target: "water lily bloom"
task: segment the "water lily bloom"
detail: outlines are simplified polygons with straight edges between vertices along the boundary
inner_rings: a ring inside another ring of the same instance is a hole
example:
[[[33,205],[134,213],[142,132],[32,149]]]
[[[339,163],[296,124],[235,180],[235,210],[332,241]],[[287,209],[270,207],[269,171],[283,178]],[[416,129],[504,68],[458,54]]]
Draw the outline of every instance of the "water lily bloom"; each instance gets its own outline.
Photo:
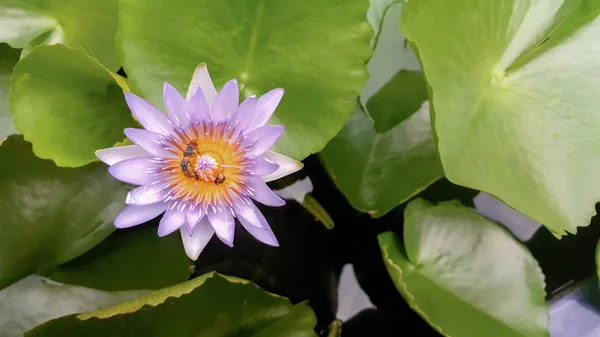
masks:
[[[142,98],[130,93],[125,94],[126,101],[136,119],[145,129],[125,128],[125,134],[135,145],[110,148],[96,151],[97,157],[110,166],[109,171],[114,177],[124,182],[140,186],[129,192],[126,199],[127,206],[116,218],[114,223],[117,228],[128,228],[148,221],[164,213],[158,228],[158,235],[162,237],[179,230],[187,255],[195,261],[214,234],[225,244],[233,247],[236,217],[247,231],[260,241],[270,246],[278,246],[278,242],[267,221],[253,201],[269,206],[281,206],[286,203],[267,186],[266,182],[281,178],[302,168],[302,163],[269,150],[283,133],[284,127],[280,125],[266,125],[283,96],[283,89],[274,89],[258,98],[252,95],[239,104],[238,84],[235,79],[226,83],[218,95],[205,65],[201,64],[194,73],[186,99],[169,83],[164,83],[164,102],[168,116]]]

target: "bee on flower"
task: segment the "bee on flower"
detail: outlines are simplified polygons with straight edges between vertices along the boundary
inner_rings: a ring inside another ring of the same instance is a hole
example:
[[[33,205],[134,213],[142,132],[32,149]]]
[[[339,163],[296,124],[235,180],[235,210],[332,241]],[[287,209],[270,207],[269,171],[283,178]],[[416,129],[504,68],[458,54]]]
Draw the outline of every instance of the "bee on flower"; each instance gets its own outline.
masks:
[[[225,244],[233,246],[236,218],[245,229],[258,240],[268,245],[278,246],[277,240],[261,211],[255,206],[254,201],[269,206],[281,206],[286,203],[265,184],[299,170],[304,166],[300,162],[269,150],[283,133],[284,127],[280,125],[266,125],[284,95],[283,89],[273,89],[260,97],[250,96],[239,105],[238,83],[235,79],[226,83],[218,95],[206,67],[203,63],[195,71],[185,99],[171,84],[164,83],[164,99],[167,115],[154,106],[132,93],[125,93],[125,99],[134,116],[144,129],[125,128],[125,134],[135,145],[98,150],[96,156],[108,165],[110,174],[121,181],[139,186],[128,193],[126,200],[127,207],[114,219],[116,228],[126,228],[141,224],[164,213],[158,228],[158,235],[162,237],[179,230],[185,250],[190,259],[196,260],[214,234]]]

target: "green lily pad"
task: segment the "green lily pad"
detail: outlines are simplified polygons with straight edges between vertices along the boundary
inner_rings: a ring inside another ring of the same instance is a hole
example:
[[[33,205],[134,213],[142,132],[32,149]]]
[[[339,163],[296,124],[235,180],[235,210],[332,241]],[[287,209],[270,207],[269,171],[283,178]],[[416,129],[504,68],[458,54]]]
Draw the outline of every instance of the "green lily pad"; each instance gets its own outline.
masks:
[[[116,71],[120,66],[120,61],[115,41],[118,21],[118,0],[72,0],[68,1],[58,0],[0,0],[0,42],[5,42],[14,48],[24,48],[24,55],[35,46],[41,44],[55,44],[60,43],[72,47],[83,47],[89,54],[97,59],[110,69]]]
[[[342,130],[319,155],[334,182],[354,208],[368,213],[374,217],[380,217],[418,193],[444,175],[436,149],[431,137],[428,103],[424,103],[421,109],[408,118],[387,131],[380,133],[375,130],[373,123],[362,110],[357,110]],[[387,93],[394,94],[389,89]]]
[[[285,88],[285,94],[270,123],[286,125],[286,130],[273,149],[299,160],[321,150],[338,132],[354,109],[355,101],[367,79],[365,62],[372,53],[368,43],[373,33],[366,17],[369,2],[362,0],[336,0],[274,1],[236,0],[223,2],[219,0],[176,0],[168,2],[137,0],[123,0],[120,5],[120,21],[118,37],[122,49],[123,61],[131,88],[159,107],[163,107],[162,96],[163,81],[168,81],[182,92],[186,91],[195,68],[202,62],[206,63],[217,88],[232,78],[237,78],[243,96],[260,95],[274,88]]]
[[[124,199],[127,192],[127,187],[110,176],[104,164],[98,163],[75,169],[69,168],[60,168],[50,161],[37,158],[31,151],[31,146],[23,141],[21,136],[10,136],[0,147],[0,189],[1,193],[0,212],[2,216],[0,223],[0,288],[32,273],[39,273],[77,257],[104,239],[114,230],[113,219],[124,206]]]
[[[36,275],[32,275],[0,291],[0,335],[4,337],[22,337],[24,333],[38,325],[50,320],[75,313],[102,309],[144,295],[150,291],[138,290],[115,292],[108,292],[77,286],[60,284]]]
[[[86,336],[127,335],[133,331],[142,336],[253,336],[258,337],[317,336],[313,329],[316,323],[316,319],[310,307],[304,302],[293,305],[285,298],[266,292],[248,281],[223,276],[216,274],[208,274],[179,285],[157,291],[143,297],[98,312],[64,317],[45,323],[28,332],[25,336],[30,337],[55,336]]]
[[[0,44],[0,144],[7,136],[17,133],[17,131],[12,122],[12,117],[8,108],[8,99],[10,78],[12,74],[15,65],[19,59],[19,50],[10,48],[7,44]]]
[[[424,97],[418,104],[417,109],[408,112],[411,114],[416,111],[422,102],[426,99],[427,95],[421,96],[418,92],[423,86],[423,78],[418,76],[421,70],[417,57],[408,44],[400,28],[400,19],[404,1],[394,0],[372,0],[368,15],[376,33],[373,38],[373,44],[374,52],[368,63],[369,78],[360,96],[360,101],[373,121],[376,129],[382,133],[405,118],[398,117],[390,121],[388,117],[401,116],[403,114],[387,114],[384,110],[376,108],[372,110],[367,104],[377,93],[382,91],[384,87],[394,88],[388,84],[392,81],[397,83],[395,90],[399,90],[391,96],[379,94],[387,99],[408,100]],[[402,83],[398,77],[408,74]],[[395,104],[387,104],[391,108],[395,108]]]
[[[559,237],[567,232],[575,233],[578,226],[587,226],[595,212],[595,203],[600,200],[600,180],[596,179],[600,166],[600,115],[597,110],[600,105],[600,22],[600,1],[544,1],[530,2],[495,0],[478,3],[472,0],[443,1],[423,0],[407,2],[404,6],[401,25],[407,38],[418,51],[425,75],[432,91],[432,103],[435,110],[435,128],[441,160],[447,177],[454,183],[490,193],[520,212],[543,224]]]
[[[161,238],[157,236],[156,227],[115,232],[101,243],[83,255],[63,265],[44,276],[59,282],[84,286],[97,289],[113,291],[118,290],[141,289],[160,289],[187,280],[193,270],[193,264],[186,255],[179,235],[171,235]]]
[[[404,234],[404,243],[392,232],[383,233],[378,237],[385,264],[396,287],[411,307],[434,328],[445,336],[478,337],[548,337],[548,306],[545,301],[544,277],[536,261],[527,249],[502,227],[488,220],[456,201],[444,202],[436,206],[417,198],[408,205],[405,211]]]
[[[15,126],[33,146],[34,151],[39,157],[53,160],[58,166],[77,167],[96,160],[95,150],[111,147],[124,139],[123,129],[136,125],[124,99],[123,90],[110,72],[81,49],[72,49],[62,45],[37,47],[16,65],[12,79],[9,102]]]

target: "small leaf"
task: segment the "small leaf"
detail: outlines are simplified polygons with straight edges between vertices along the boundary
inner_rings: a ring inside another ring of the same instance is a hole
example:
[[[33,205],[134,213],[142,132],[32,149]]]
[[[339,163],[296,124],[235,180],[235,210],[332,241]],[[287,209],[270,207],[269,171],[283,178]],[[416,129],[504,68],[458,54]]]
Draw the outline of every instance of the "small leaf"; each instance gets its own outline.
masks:
[[[428,103],[425,103],[422,108],[407,119],[382,134],[375,131],[372,123],[362,110],[357,110],[340,133],[330,142],[320,155],[330,175],[337,186],[356,209],[367,212],[374,217],[380,217],[407,200],[441,177],[443,173],[435,146],[431,138]]]
[[[113,219],[124,206],[124,199],[128,189],[109,175],[104,164],[96,163],[75,169],[69,168],[59,168],[49,160],[41,160],[32,153],[30,145],[22,141],[21,136],[10,136],[0,147],[0,192],[0,213],[2,217],[0,221],[0,289],[16,280],[32,273],[38,273],[75,258],[100,242],[114,230]]]
[[[24,333],[37,325],[56,318],[84,311],[96,310],[138,297],[149,292],[144,290],[113,292],[106,292],[83,287],[57,283],[35,275],[32,275],[0,291],[0,335],[4,337],[22,337]]]
[[[19,51],[11,48],[5,44],[0,44],[0,143],[7,137],[18,132],[17,131],[12,122],[12,117],[8,108],[8,99],[10,78],[12,74],[15,65],[19,59]]]
[[[299,160],[321,150],[339,131],[353,110],[355,100],[367,79],[365,62],[372,53],[368,43],[373,32],[366,19],[368,2],[364,0],[309,0],[299,1],[235,0],[231,1],[211,0],[180,0],[168,1],[125,0],[120,3],[119,39],[125,68],[132,90],[139,93],[161,108],[163,82],[167,81],[183,92],[187,89],[194,69],[203,61],[207,64],[212,79],[218,88],[234,77],[238,79],[242,96],[261,95],[274,88],[285,88],[285,94],[270,123],[286,125],[286,130],[273,149]]]
[[[157,236],[156,227],[133,230],[120,231],[110,236],[85,254],[72,261],[60,266],[45,276],[59,282],[84,286],[103,290],[160,289],[189,279],[193,265],[185,253],[178,233],[161,238]]]
[[[600,180],[596,177],[600,167],[600,85],[600,16],[600,1],[521,1],[491,0],[483,2],[464,0],[449,2],[433,0],[407,1],[402,14],[402,29],[413,46],[417,48],[427,81],[431,87],[432,106],[435,110],[435,132],[439,138],[438,149],[447,178],[454,183],[492,194],[516,210],[545,225],[557,236],[576,232],[578,226],[587,226],[595,212],[594,206],[600,199]]]
[[[95,160],[95,150],[111,147],[124,139],[123,129],[136,125],[124,99],[123,90],[110,72],[81,49],[73,49],[60,45],[38,47],[19,62],[16,67],[11,81],[11,90],[9,98],[10,107],[16,127],[33,146],[34,152],[41,158],[54,160],[59,166],[78,167]]]
[[[108,68],[115,71],[121,66],[115,42],[115,37],[117,30],[118,13],[117,0],[72,0],[68,1],[54,0],[0,0],[0,42],[5,42],[14,48],[26,48],[22,51],[26,54],[35,46],[41,44],[55,44],[60,43],[70,47],[82,47],[92,56],[100,61]]]
[[[455,201],[441,203],[435,206],[421,199],[417,199],[408,205],[405,211],[404,243],[392,232],[383,233],[378,237],[385,264],[396,287],[412,308],[418,313],[433,327],[445,336],[478,337],[548,337],[548,306],[545,301],[544,277],[536,261],[521,243],[512,237],[506,230]]]
[[[211,274],[176,286],[157,291],[146,296],[99,312],[82,315],[73,315],[54,320],[39,326],[26,334],[27,337],[57,336],[105,336],[109,332],[113,335],[126,335],[134,331],[141,336],[181,336],[254,336],[258,337],[317,336],[313,329],[317,321],[310,307],[305,302],[293,305],[285,298],[268,293],[248,281]],[[143,301],[149,304],[144,306]]]

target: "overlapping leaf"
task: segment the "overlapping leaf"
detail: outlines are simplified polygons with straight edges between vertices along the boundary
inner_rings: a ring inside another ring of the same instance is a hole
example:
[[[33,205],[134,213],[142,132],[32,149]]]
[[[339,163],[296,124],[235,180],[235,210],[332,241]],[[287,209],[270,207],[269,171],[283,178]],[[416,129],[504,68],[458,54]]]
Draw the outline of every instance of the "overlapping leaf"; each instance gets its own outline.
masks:
[[[61,284],[40,277],[36,275],[32,275],[0,291],[0,335],[4,337],[22,337],[24,333],[33,328],[37,325],[59,317],[85,311],[99,310],[143,295],[150,291],[144,290],[138,290],[115,292],[108,292],[77,286]]]
[[[24,54],[28,53],[34,46],[41,44],[53,44],[60,43],[72,47],[82,47],[91,55],[96,58],[112,71],[116,71],[121,66],[115,42],[115,37],[117,29],[118,13],[117,0],[72,0],[68,1],[58,0],[0,0],[0,42],[6,42],[14,48],[24,48]]]
[[[443,1],[423,0],[406,2],[402,18],[402,28],[407,37],[418,50],[427,80],[431,86],[435,116],[435,130],[439,138],[439,152],[448,179],[455,183],[493,194],[515,209],[544,224],[557,236],[576,231],[576,226],[586,226],[595,212],[594,205],[600,198],[600,181],[596,178],[600,165],[600,85],[600,16],[600,1],[534,1],[530,2],[495,0],[482,2],[474,0]]]
[[[515,240],[506,230],[456,202],[445,202],[435,206],[419,198],[408,205],[405,211],[404,234],[404,243],[392,232],[380,234],[379,240],[385,264],[396,286],[409,305],[437,330],[446,336],[477,337],[523,337],[548,336],[548,307],[545,302],[544,277],[536,261],[521,243]]]
[[[285,298],[268,293],[248,281],[209,274],[173,287],[160,290],[140,298],[98,312],[69,316],[54,320],[39,326],[26,334],[27,337],[57,336],[88,336],[125,335],[133,331],[142,336],[255,336],[260,337],[317,336],[313,329],[316,322],[315,315],[306,303],[292,304]]]
[[[105,165],[97,163],[75,169],[69,168],[59,168],[49,160],[41,160],[32,153],[30,145],[24,142],[20,136],[11,136],[0,147],[0,215],[0,288],[31,273],[38,273],[70,260],[96,245],[114,230],[113,219],[124,205],[126,187],[108,174]]]
[[[24,136],[26,140],[32,142],[34,151],[39,157],[52,160],[60,166],[76,167],[84,165],[96,159],[95,151],[101,148],[111,147],[124,139],[123,128],[136,126],[124,99],[123,91],[114,75],[81,49],[72,49],[62,45],[39,46],[20,61],[15,68],[11,83],[9,102],[15,126]]]
[[[386,132],[378,133],[369,119],[362,110],[357,110],[342,130],[321,153],[321,157],[331,178],[353,206],[376,217],[381,216],[419,192],[443,175],[437,152],[431,137],[428,103],[425,103],[421,109],[410,117]]]

